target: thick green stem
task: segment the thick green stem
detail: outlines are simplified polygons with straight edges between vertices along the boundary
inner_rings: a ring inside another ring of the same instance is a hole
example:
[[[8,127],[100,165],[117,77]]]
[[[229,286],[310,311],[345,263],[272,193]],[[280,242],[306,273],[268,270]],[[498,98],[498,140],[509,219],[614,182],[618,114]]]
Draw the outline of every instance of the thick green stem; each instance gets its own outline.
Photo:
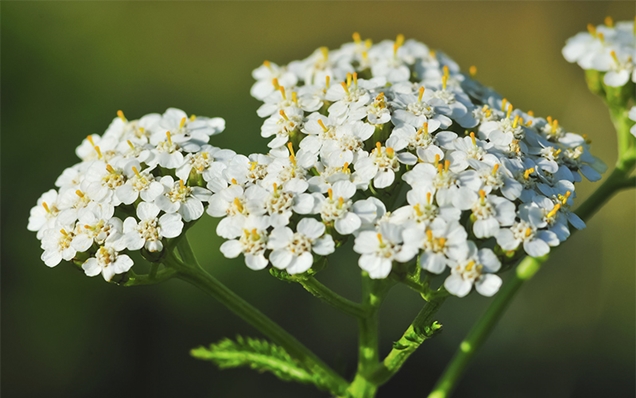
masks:
[[[373,373],[370,378],[370,381],[379,386],[387,382],[402,366],[406,361],[417,349],[426,340],[442,327],[441,325],[433,321],[434,316],[440,308],[446,297],[438,297],[425,304],[409,327],[398,341],[393,344],[393,348],[377,369]]]
[[[374,397],[378,386],[369,379],[371,375],[378,365],[378,360],[379,356],[378,351],[379,338],[378,333],[378,315],[379,309],[388,291],[395,283],[389,279],[381,280],[372,280],[366,273],[362,273],[362,306],[365,311],[366,315],[358,319],[359,333],[359,349],[358,366],[356,375],[348,390],[349,395],[355,398],[370,398]]]
[[[332,291],[313,277],[309,277],[298,281],[308,292],[326,302],[326,303],[343,312],[358,318],[366,316],[366,312],[361,305],[345,298]]]
[[[539,270],[541,265],[547,258],[534,258],[529,256],[524,258],[517,268],[514,277],[506,283],[488,308],[486,312],[477,322],[470,331],[465,339],[461,342],[458,350],[455,354],[450,363],[437,383],[428,398],[446,398],[451,394],[462,374],[477,350],[479,349],[509,304],[516,293],[525,281],[529,279]]]
[[[538,271],[542,263],[547,260],[547,257],[539,259],[526,256],[521,262],[517,268],[515,276],[508,282],[496,296],[484,315],[478,320],[462,343],[431,393],[428,398],[447,398],[455,387],[463,372],[475,353],[479,349],[498,321],[520,287]],[[593,214],[617,192],[625,188],[634,187],[634,178],[630,178],[629,175],[634,166],[634,161],[627,159],[619,159],[617,166],[600,187],[583,203],[578,207],[576,214],[586,222]]]
[[[281,346],[293,357],[309,370],[320,374],[333,393],[339,395],[343,394],[347,386],[347,382],[294,337],[273,321],[232,291],[211,275],[202,269],[196,261],[185,238],[179,244],[179,250],[183,258],[189,258],[195,262],[186,264],[173,257],[168,260],[167,264],[177,271],[177,277],[199,288],[214,298],[277,344]]]

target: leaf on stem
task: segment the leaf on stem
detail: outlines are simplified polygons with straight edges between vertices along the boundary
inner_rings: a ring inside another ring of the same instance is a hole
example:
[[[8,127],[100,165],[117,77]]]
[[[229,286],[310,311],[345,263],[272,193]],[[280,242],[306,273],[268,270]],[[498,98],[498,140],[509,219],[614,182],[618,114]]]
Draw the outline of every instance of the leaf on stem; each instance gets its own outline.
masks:
[[[208,348],[200,347],[191,350],[191,355],[196,358],[213,362],[222,369],[234,368],[243,366],[247,366],[260,372],[269,371],[282,380],[313,384],[322,389],[330,389],[319,375],[307,369],[291,357],[285,349],[268,341],[237,336],[236,341],[226,338]]]

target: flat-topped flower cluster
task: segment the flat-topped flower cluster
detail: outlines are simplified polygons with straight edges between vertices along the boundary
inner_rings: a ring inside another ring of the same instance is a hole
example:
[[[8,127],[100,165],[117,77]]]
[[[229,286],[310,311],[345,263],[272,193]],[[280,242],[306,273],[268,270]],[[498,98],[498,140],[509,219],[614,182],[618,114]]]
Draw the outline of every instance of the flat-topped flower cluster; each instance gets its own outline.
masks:
[[[604,72],[603,81],[609,87],[622,87],[630,81],[636,83],[636,34],[634,21],[619,22],[615,24],[611,18],[607,17],[604,24],[596,26],[589,24],[587,32],[581,32],[568,40],[562,52],[568,62],[576,62],[582,69]]]
[[[426,45],[403,37],[374,44],[354,33],[354,40],[333,51],[322,47],[305,59],[282,66],[266,61],[253,72],[252,95],[263,102],[256,113],[264,119],[260,134],[268,140],[269,153],[246,156],[208,145],[208,138],[224,129],[223,120],[189,117],[174,108],[161,115],[148,115],[132,122],[119,115],[103,136],[89,136],[76,151],[82,162],[65,171],[55,184],[60,188],[44,194],[33,209],[28,228],[39,233],[47,266],[82,257],[87,275],[103,274],[106,279],[130,269],[132,262],[126,252],[133,250],[162,251],[167,238],[179,237],[184,224],[199,219],[207,205],[207,214],[221,219],[215,232],[225,239],[220,251],[229,259],[243,254],[247,267],[257,270],[272,266],[294,275],[308,271],[319,258],[330,255],[348,239],[354,240],[353,250],[360,254],[359,266],[373,278],[386,278],[397,265],[417,262],[422,269],[433,274],[449,273],[444,285],[450,293],[463,297],[474,288],[487,297],[499,290],[501,258],[520,250],[532,256],[543,256],[570,236],[570,226],[583,229],[584,223],[570,210],[575,194],[574,182],[600,179],[605,166],[590,154],[588,139],[565,130],[556,119],[538,117],[515,108],[506,99],[472,79],[474,68],[467,75],[445,54],[430,50]],[[123,220],[114,216],[116,207],[130,214]]]

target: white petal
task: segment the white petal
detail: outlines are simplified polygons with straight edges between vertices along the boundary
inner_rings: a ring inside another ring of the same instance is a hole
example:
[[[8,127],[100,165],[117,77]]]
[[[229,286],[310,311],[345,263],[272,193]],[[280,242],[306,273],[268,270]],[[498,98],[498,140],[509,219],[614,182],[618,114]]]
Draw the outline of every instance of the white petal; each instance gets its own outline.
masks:
[[[237,240],[230,240],[225,242],[221,245],[220,250],[226,258],[236,258],[242,251],[242,247],[241,243]]]
[[[308,252],[304,252],[299,256],[294,258],[290,264],[286,268],[287,272],[292,275],[302,273],[306,271],[310,268],[313,263],[313,256]]]
[[[458,297],[463,297],[467,295],[471,291],[472,285],[470,281],[463,279],[460,275],[456,274],[452,274],[447,277],[444,283],[444,286],[448,292]]]
[[[484,274],[476,281],[475,286],[476,290],[482,295],[487,297],[491,297],[498,291],[502,284],[502,280],[499,276],[491,274]]]
[[[293,258],[292,253],[285,249],[278,249],[280,250],[275,250],[270,254],[269,259],[274,266],[280,269],[284,269],[292,262]]]
[[[529,240],[525,241],[523,245],[525,252],[529,255],[533,257],[540,257],[545,255],[549,253],[550,249],[549,245],[544,241],[540,239]]]

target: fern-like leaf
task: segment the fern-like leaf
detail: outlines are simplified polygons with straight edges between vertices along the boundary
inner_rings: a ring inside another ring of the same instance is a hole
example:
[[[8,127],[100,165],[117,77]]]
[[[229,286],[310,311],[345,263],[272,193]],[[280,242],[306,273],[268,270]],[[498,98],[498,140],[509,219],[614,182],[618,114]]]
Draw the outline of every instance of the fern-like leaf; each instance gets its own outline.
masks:
[[[213,344],[208,348],[200,347],[191,350],[191,355],[196,358],[213,362],[222,369],[247,366],[260,372],[269,371],[282,380],[313,384],[320,388],[326,387],[319,376],[312,373],[289,355],[285,349],[268,341],[237,336],[236,341],[226,338],[217,343]]]

